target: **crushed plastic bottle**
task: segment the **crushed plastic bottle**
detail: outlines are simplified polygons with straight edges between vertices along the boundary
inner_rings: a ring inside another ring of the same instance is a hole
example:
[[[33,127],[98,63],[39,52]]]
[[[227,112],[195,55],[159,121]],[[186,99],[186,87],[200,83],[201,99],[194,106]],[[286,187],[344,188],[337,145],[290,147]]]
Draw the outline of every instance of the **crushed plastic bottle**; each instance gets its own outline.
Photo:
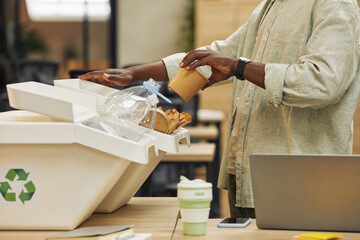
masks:
[[[105,131],[111,134],[125,138],[134,141],[139,141],[147,136],[154,127],[156,118],[156,111],[151,111],[151,109],[156,109],[159,101],[157,96],[159,96],[170,103],[172,102],[159,92],[160,85],[150,78],[149,80],[144,82],[142,86],[131,87],[115,93],[110,96],[99,110],[97,116],[88,120],[83,122],[83,124],[91,127]]]

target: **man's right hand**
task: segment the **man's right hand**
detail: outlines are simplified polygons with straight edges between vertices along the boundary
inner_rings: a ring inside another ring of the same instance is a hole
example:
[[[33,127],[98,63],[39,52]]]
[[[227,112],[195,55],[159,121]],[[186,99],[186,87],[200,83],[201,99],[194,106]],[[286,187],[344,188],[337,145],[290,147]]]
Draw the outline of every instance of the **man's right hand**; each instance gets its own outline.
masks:
[[[90,72],[82,75],[78,76],[79,79],[91,81],[92,82],[101,84],[107,86],[126,86],[130,85],[133,81],[134,79],[133,75],[130,70],[126,69],[105,69],[107,70],[102,70]]]
[[[109,69],[96,71],[85,74],[78,77],[83,80],[86,80],[108,86],[128,86],[132,83],[138,81],[145,81],[151,78],[157,81],[168,81],[167,71],[164,64],[161,60],[155,62],[146,64],[129,67],[125,69]]]

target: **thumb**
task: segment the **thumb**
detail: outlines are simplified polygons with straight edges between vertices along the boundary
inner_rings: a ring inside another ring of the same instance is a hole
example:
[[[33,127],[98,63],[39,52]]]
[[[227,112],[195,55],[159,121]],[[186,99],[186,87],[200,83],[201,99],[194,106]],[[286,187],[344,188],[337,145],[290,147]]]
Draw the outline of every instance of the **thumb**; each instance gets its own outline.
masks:
[[[204,86],[204,87],[201,88],[201,90],[204,90],[208,87],[214,84],[215,82],[216,84],[216,81],[211,79],[210,77],[209,80]]]

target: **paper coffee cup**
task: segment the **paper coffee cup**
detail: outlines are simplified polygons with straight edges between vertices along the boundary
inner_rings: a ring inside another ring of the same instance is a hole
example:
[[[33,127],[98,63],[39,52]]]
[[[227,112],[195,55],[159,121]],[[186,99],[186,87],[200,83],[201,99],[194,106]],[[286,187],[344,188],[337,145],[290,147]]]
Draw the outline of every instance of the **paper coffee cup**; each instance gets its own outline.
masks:
[[[184,68],[181,68],[180,70],[173,80],[170,82],[169,87],[170,88],[174,91],[182,98],[187,102],[208,82],[208,79],[198,71],[196,70],[189,70],[189,71]]]
[[[195,180],[191,181],[184,177],[181,177],[181,181],[178,184],[178,199],[180,207],[181,216],[183,223],[183,233],[186,235],[206,235],[206,227],[209,216],[210,209],[210,205],[212,200],[212,184],[201,180]]]

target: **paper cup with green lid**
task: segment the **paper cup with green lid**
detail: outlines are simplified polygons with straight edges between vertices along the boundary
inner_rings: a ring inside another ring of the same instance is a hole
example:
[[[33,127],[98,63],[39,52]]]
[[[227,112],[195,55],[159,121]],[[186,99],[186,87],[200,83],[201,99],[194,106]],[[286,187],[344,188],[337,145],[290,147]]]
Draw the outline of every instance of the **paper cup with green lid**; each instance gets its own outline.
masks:
[[[177,194],[180,207],[181,216],[183,224],[183,233],[186,235],[206,235],[206,228],[209,216],[210,209],[210,205],[212,200],[212,184],[199,179],[194,180],[190,180],[185,177],[181,176],[180,181],[177,186]]]

